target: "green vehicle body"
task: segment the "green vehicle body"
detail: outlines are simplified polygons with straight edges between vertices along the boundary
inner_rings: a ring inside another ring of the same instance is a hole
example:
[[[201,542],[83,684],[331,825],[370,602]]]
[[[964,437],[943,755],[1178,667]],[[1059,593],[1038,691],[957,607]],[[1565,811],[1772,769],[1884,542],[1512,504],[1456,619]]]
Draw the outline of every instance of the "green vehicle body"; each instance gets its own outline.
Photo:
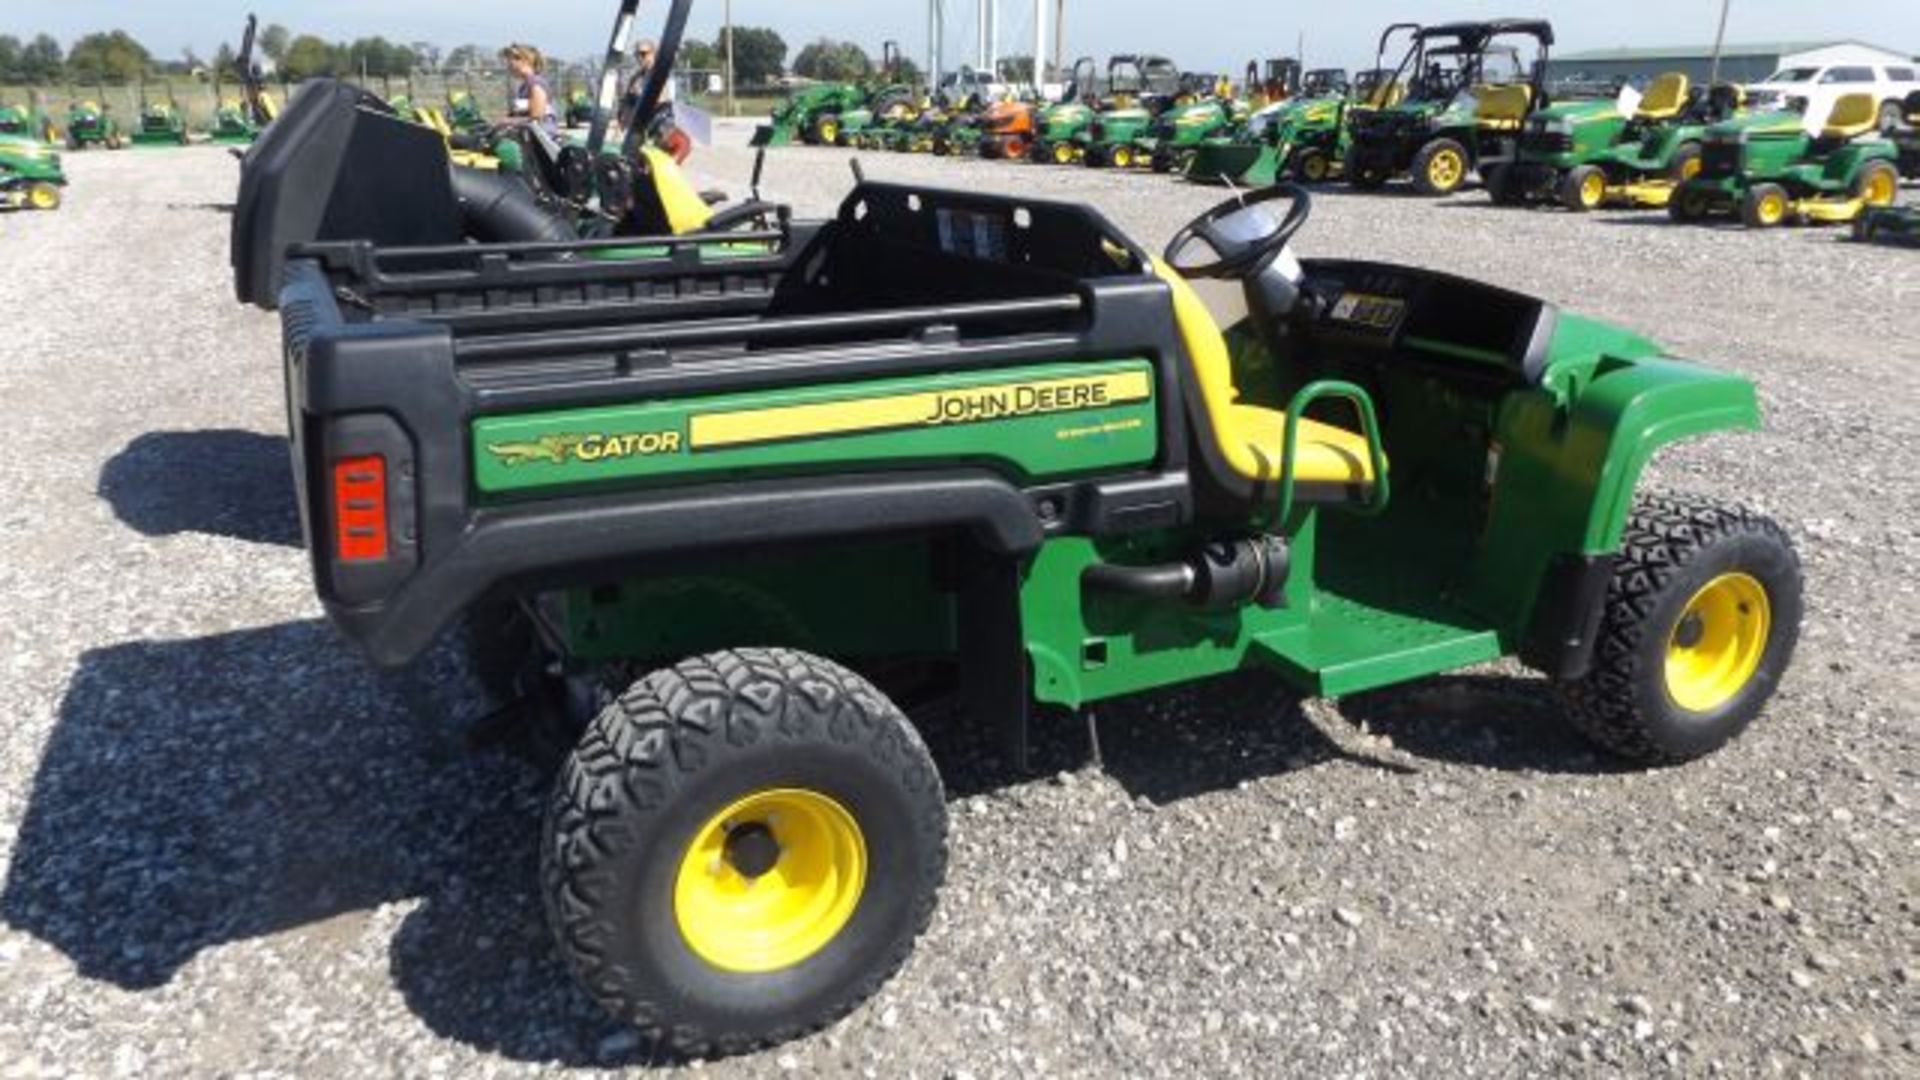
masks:
[[[475,135],[488,131],[493,125],[481,106],[477,95],[469,85],[468,89],[449,91],[446,118],[454,132]]]
[[[1327,93],[1280,102],[1252,117],[1248,129],[1234,136],[1210,139],[1187,161],[1186,178],[1203,183],[1218,183],[1224,179],[1243,187],[1265,187],[1288,177],[1313,183],[1331,177],[1349,145],[1349,115],[1358,106],[1349,93]]]
[[[1708,128],[1738,113],[1738,97],[1733,88],[1687,89],[1682,81],[1677,96],[1678,112],[1666,119],[1622,112],[1615,99],[1560,101],[1533,112],[1519,136],[1513,160],[1486,175],[1488,191],[1496,203],[1515,204],[1535,200],[1552,200],[1575,210],[1589,210],[1605,204],[1664,207],[1681,182],[1692,177],[1700,167]]]
[[[0,133],[0,209],[55,209],[61,202],[61,190],[68,182],[63,170],[59,153],[53,146],[36,138]]]
[[[1156,117],[1146,134],[1135,140],[1134,146],[1136,162],[1151,166],[1155,172],[1183,171],[1200,147],[1247,121],[1249,113],[1243,102],[1210,98],[1188,104],[1171,106]]]
[[[51,118],[41,106],[36,92],[30,104],[0,104],[0,136],[23,138],[49,143],[58,141],[59,133]]]
[[[1757,428],[1760,418],[1753,387],[1745,380],[1669,359],[1651,341],[1579,317],[1562,315],[1538,387],[1497,402],[1440,396],[1386,430],[1398,462],[1422,461],[1455,478],[1488,470],[1488,446],[1451,446],[1452,432],[1478,428],[1498,447],[1497,480],[1471,504],[1431,498],[1415,483],[1399,483],[1378,515],[1302,506],[1263,522],[1288,537],[1294,565],[1285,606],[1206,613],[1131,598],[1088,595],[1081,582],[1101,562],[1151,563],[1190,548],[1197,537],[1183,528],[1113,540],[1068,535],[1044,542],[1016,582],[1022,639],[1036,701],[1069,708],[1248,667],[1272,668],[1303,693],[1338,696],[1519,653],[1526,646],[1543,594],[1563,569],[1617,550],[1643,467],[1667,443],[1719,430]],[[937,399],[988,384],[1026,386],[1072,377],[1148,377],[1145,358],[1061,363],[890,381],[830,384],[798,390],[511,416],[475,426],[472,462],[481,498],[515,506],[625,479],[657,484],[813,471],[925,468],[964,459],[1024,484],[1146,467],[1162,450],[1151,399],[1072,414],[1071,429],[1118,431],[1116,437],[1063,442],[1061,415],[1041,413],[973,424],[779,442],[710,456],[658,454],[633,439],[686,447],[700,438],[690,419],[714,413],[798,408],[856,398]],[[957,599],[928,578],[936,540],[876,542],[865,555],[778,556],[749,576],[663,578],[568,592],[563,606],[572,652],[583,658],[665,658],[721,647],[721,638],[767,640],[839,657],[910,648],[956,649]],[[1299,411],[1320,387],[1280,379],[1272,403]],[[1245,369],[1273,365],[1244,325],[1231,333]],[[878,591],[862,586],[876,565],[908,570]]]
[[[108,108],[98,100],[76,100],[70,106],[67,114],[66,145],[69,150],[78,151],[97,146],[118,150],[124,143],[124,135],[117,120]]]
[[[151,100],[143,83],[141,90],[141,106],[138,125],[131,135],[132,144],[139,147],[186,146],[190,138],[184,116],[180,110],[170,85],[165,86],[166,101]]]
[[[1078,159],[1090,167],[1128,167],[1140,156],[1136,148],[1139,141],[1150,134],[1157,116],[1173,104],[1181,89],[1180,70],[1167,58],[1155,56],[1119,55],[1108,60],[1108,97],[1089,125],[1074,136]]]
[[[823,138],[823,127],[831,127],[837,136],[839,116],[866,106],[868,99],[866,88],[854,83],[829,83],[797,89],[773,111],[770,123],[756,128],[751,145],[758,147],[778,147],[800,142],[812,145],[833,145],[838,139]]]
[[[1711,126],[1704,134],[1702,164],[1698,175],[1680,185],[1668,207],[1675,220],[1696,221],[1722,215],[1741,217],[1751,224],[1778,224],[1781,219],[1759,220],[1750,212],[1756,199],[1778,190],[1787,202],[1786,215],[1821,220],[1851,221],[1861,208],[1861,184],[1873,173],[1893,172],[1896,191],[1898,152],[1893,142],[1880,135],[1833,140],[1807,130],[1804,116],[1790,111],[1762,111],[1736,117]],[[1887,190],[1884,201],[1891,202],[1893,190]]]

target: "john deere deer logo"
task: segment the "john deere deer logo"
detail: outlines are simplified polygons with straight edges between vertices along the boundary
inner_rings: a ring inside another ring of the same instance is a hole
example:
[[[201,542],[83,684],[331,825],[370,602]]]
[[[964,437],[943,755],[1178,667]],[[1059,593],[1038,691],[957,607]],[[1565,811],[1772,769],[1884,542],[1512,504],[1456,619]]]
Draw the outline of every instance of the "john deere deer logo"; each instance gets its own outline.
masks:
[[[571,451],[584,441],[584,436],[549,434],[528,442],[488,443],[487,450],[499,458],[503,465],[510,467],[543,462],[555,465],[565,465]]]

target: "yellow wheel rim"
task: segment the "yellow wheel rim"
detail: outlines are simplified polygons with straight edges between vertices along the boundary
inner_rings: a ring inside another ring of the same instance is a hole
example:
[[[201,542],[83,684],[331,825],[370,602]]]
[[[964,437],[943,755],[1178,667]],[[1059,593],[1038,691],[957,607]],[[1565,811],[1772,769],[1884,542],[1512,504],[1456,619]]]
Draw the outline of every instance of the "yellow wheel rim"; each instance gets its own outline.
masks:
[[[1074,156],[1074,150],[1070,145],[1060,144],[1055,147],[1054,156],[1056,163],[1064,165],[1072,163]]]
[[[867,871],[867,850],[861,829],[843,805],[824,794],[804,789],[770,789],[739,799],[708,820],[695,834],[681,862],[673,888],[676,923],[690,950],[714,967],[736,973],[768,973],[797,965],[825,948],[847,924],[861,899]]]
[[[1891,205],[1897,193],[1897,181],[1895,175],[1887,171],[1877,169],[1869,174],[1863,193],[1864,200],[1868,205],[1877,206]]]
[[[1450,149],[1437,153],[1430,159],[1428,169],[1428,178],[1432,185],[1439,188],[1449,188],[1458,183],[1464,174],[1464,161],[1458,153]]]
[[[1703,165],[1702,159],[1698,157],[1693,157],[1684,161],[1681,166],[1680,175],[1681,180],[1689,180],[1694,178],[1701,172]]]
[[[839,129],[838,125],[832,122],[828,122],[821,125],[820,131],[823,142],[830,144],[834,143],[838,141]]]
[[[1328,169],[1328,161],[1318,153],[1307,155],[1301,162],[1301,173],[1304,179],[1315,182],[1325,179]]]
[[[1583,179],[1579,193],[1582,204],[1590,208],[1598,207],[1604,199],[1606,187],[1605,177],[1597,172],[1588,175]]]
[[[1768,593],[1757,579],[1742,572],[1720,574],[1692,596],[1669,635],[1665,667],[1668,696],[1680,708],[1694,712],[1709,712],[1731,701],[1748,683],[1759,668],[1770,633],[1771,615]]]
[[[1113,164],[1120,168],[1126,168],[1132,164],[1132,154],[1129,148],[1122,147],[1115,150],[1112,157]]]
[[[1773,225],[1780,223],[1786,217],[1786,201],[1784,196],[1776,193],[1769,193],[1761,199],[1758,208],[1757,215],[1762,224]]]
[[[60,200],[58,190],[48,185],[36,185],[29,190],[28,200],[31,207],[40,210],[50,210],[58,207]]]

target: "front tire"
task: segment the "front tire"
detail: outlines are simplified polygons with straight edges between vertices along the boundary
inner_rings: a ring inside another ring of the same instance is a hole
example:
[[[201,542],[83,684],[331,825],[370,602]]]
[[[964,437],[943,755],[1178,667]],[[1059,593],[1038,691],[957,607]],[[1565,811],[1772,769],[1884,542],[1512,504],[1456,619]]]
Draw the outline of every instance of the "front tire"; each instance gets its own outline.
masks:
[[[1562,179],[1560,187],[1560,200],[1567,209],[1581,213],[1589,212],[1599,208],[1605,200],[1607,183],[1605,174],[1595,166],[1581,165],[1569,170]]]
[[[1428,196],[1450,195],[1464,184],[1471,169],[1471,158],[1466,147],[1458,141],[1450,138],[1438,138],[1423,146],[1413,159],[1411,173],[1417,190]]]
[[[1388,170],[1382,167],[1369,155],[1364,153],[1356,145],[1347,152],[1343,165],[1343,171],[1347,184],[1356,189],[1366,191],[1377,191],[1385,186],[1389,178]]]
[[[1325,150],[1315,147],[1299,149],[1293,155],[1291,170],[1293,177],[1300,182],[1311,184],[1322,184],[1329,178],[1332,168],[1332,162]]]
[[[1778,184],[1763,183],[1752,186],[1741,201],[1741,217],[1744,224],[1752,228],[1773,228],[1781,225],[1786,221],[1791,203],[1786,190]]]
[[[868,997],[899,967],[929,920],[946,864],[944,792],[928,750],[904,715],[865,679],[831,662],[791,650],[737,650],[691,659],[643,678],[598,716],[563,765],[547,816],[541,871],[548,916],[563,956],[589,994],[615,1015],[661,1038],[683,1056],[729,1055],[788,1040],[837,1020]]]
[[[1629,522],[1607,594],[1596,651],[1588,675],[1558,687],[1573,725],[1589,739],[1617,755],[1646,765],[1694,760],[1718,749],[1745,730],[1770,699],[1793,654],[1803,609],[1803,582],[1798,558],[1787,535],[1773,521],[1744,509],[1669,497],[1643,498]]]

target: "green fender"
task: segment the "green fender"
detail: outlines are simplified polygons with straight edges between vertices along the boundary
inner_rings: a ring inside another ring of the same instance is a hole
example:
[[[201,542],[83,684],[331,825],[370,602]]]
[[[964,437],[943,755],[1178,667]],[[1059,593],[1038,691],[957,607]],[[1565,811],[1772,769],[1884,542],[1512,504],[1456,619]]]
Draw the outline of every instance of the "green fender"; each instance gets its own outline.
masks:
[[[1527,626],[1538,591],[1551,563],[1560,556],[1604,556],[1616,552],[1633,507],[1636,488],[1648,463],[1661,448],[1678,441],[1718,431],[1758,429],[1760,416],[1754,384],[1743,378],[1656,355],[1634,360],[1606,356],[1594,364],[1557,368],[1539,391],[1509,396],[1497,422],[1499,452],[1485,541],[1471,588],[1473,605],[1517,637]]]

